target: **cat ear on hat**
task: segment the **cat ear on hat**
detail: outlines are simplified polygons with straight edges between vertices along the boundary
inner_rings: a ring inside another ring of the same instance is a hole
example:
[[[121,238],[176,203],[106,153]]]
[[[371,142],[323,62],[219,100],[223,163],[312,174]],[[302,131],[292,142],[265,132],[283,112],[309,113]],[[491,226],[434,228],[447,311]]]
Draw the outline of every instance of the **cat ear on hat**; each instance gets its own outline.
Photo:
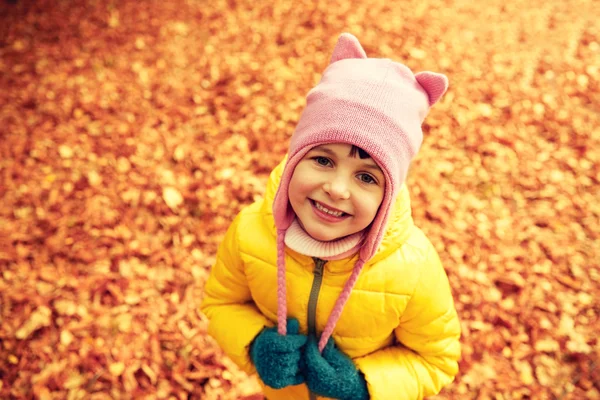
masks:
[[[448,79],[445,75],[428,71],[424,71],[416,74],[415,75],[416,80],[427,93],[429,98],[429,105],[430,107],[438,101],[446,91],[448,87]]]
[[[339,37],[331,57],[330,64],[343,59],[351,59],[353,58],[364,59],[368,58],[366,54],[360,43],[356,37],[349,33],[343,33]]]

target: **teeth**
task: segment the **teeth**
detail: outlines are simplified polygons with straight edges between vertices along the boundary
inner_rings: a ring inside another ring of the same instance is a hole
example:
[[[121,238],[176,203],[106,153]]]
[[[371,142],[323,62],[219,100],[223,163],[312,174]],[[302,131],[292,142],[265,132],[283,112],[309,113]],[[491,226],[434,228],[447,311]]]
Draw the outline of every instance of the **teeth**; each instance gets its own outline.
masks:
[[[343,215],[343,212],[335,211],[330,210],[322,206],[320,203],[316,202],[315,203],[316,208],[328,214],[333,216],[340,217]]]

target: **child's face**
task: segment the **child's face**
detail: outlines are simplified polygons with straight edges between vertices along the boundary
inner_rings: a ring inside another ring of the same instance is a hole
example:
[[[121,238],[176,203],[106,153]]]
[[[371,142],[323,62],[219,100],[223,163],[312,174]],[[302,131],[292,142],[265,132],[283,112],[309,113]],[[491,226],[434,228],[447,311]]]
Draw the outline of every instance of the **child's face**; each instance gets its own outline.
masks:
[[[288,193],[291,205],[302,226],[309,235],[318,240],[328,241],[340,238],[363,230],[372,222],[383,199],[385,184],[384,174],[372,158],[360,159],[357,151],[351,155],[352,145],[335,143],[318,146],[310,150],[297,165],[291,179]]]

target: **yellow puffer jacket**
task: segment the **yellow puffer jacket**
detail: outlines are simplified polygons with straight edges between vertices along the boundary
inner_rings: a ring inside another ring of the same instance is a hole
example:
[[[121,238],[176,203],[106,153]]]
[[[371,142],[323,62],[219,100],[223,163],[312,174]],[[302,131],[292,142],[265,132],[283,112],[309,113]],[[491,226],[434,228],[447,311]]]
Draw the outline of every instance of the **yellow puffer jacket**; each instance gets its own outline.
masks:
[[[332,335],[339,348],[353,359],[366,378],[371,399],[418,399],[438,393],[442,387],[452,382],[458,370],[460,327],[447,277],[435,249],[420,229],[413,225],[408,192],[405,186],[399,194],[382,243],[373,258],[366,263]],[[236,364],[249,373],[256,372],[249,356],[249,344],[263,328],[277,325],[276,235],[272,205],[284,164],[280,163],[271,174],[264,200],[259,201],[242,210],[232,223],[218,251],[217,259],[206,285],[201,309],[209,319],[209,333]],[[308,300],[313,280],[314,261],[310,258],[286,248],[286,269],[288,316],[299,319],[301,333],[307,333]],[[357,260],[355,256],[351,258],[326,262],[316,312],[317,332],[321,332],[339,295]],[[265,397],[271,400],[309,400],[309,392],[305,384],[277,390],[263,385]]]

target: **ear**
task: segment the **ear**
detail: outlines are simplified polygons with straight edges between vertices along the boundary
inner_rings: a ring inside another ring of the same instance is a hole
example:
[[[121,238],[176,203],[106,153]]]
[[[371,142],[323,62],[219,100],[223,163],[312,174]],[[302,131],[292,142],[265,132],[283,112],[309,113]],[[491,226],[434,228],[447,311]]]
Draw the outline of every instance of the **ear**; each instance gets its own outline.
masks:
[[[429,106],[431,106],[437,102],[446,91],[448,87],[448,79],[445,75],[433,72],[425,71],[425,72],[416,73],[415,77],[417,81],[427,93],[429,98]]]
[[[356,37],[348,33],[341,34],[333,51],[330,64],[343,59],[357,58],[362,59],[368,58],[366,54],[360,43]]]

